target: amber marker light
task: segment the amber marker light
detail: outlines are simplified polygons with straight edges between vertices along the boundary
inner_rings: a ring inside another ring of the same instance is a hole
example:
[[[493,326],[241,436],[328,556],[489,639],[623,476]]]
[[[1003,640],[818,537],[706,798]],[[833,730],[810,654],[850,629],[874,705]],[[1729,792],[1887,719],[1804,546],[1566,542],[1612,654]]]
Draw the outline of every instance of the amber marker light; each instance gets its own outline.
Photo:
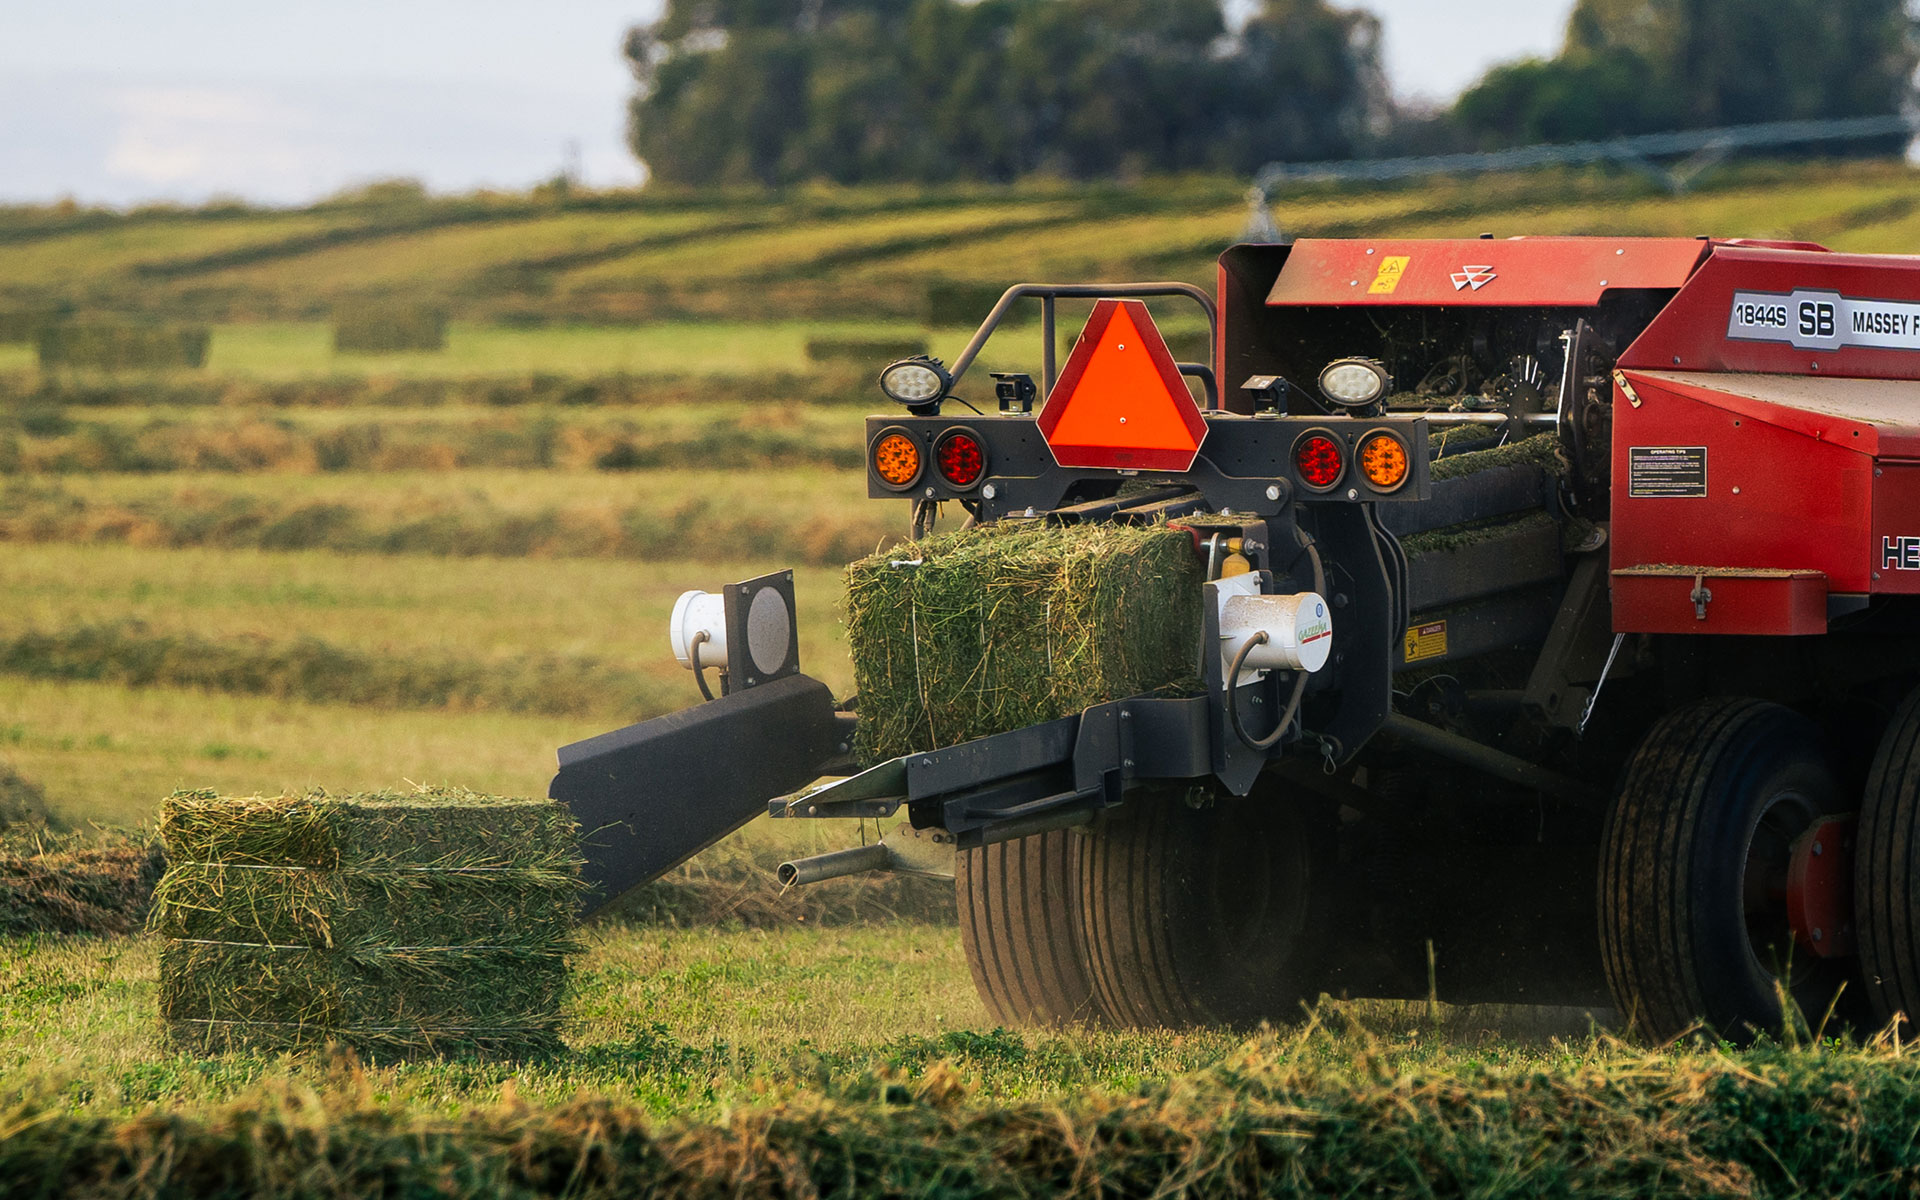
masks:
[[[911,486],[921,474],[922,460],[919,447],[909,436],[900,432],[892,432],[884,435],[875,442],[871,455],[873,470],[887,486],[897,489],[904,489]]]
[[[1394,434],[1382,431],[1368,435],[1361,443],[1358,455],[1360,470],[1371,486],[1380,492],[1391,492],[1400,487],[1406,480],[1409,468],[1409,457],[1404,443]]]

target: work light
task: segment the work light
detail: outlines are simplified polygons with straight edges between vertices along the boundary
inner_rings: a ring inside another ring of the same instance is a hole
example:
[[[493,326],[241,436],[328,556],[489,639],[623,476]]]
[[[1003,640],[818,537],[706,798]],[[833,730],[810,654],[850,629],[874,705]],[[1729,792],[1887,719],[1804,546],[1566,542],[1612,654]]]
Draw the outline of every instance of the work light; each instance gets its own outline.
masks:
[[[940,402],[953,380],[939,360],[925,355],[918,355],[889,364],[879,375],[879,386],[890,399],[905,406],[915,415],[930,415],[938,412]]]
[[[1390,388],[1391,378],[1384,365],[1375,359],[1355,357],[1336,360],[1325,367],[1320,374],[1318,384],[1323,395],[1330,401],[1344,407],[1356,408],[1368,406],[1384,396]]]

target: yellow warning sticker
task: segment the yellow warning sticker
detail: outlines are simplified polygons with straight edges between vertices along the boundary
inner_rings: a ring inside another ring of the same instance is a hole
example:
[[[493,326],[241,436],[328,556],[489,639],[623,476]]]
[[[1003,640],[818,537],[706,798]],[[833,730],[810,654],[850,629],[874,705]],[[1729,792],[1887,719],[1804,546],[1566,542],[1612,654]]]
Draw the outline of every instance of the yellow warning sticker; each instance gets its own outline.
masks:
[[[1443,620],[1410,627],[1406,630],[1404,648],[1404,662],[1410,664],[1429,659],[1444,657],[1447,652],[1447,623]]]
[[[1382,261],[1375,278],[1368,289],[1369,294],[1390,294],[1395,291],[1410,261],[1410,256],[1386,256]]]

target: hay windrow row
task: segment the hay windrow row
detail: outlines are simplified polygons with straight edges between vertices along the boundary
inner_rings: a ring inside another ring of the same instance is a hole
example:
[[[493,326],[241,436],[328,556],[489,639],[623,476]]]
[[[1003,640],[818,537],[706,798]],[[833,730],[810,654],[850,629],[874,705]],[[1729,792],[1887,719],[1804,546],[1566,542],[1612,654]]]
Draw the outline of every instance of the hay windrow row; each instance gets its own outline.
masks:
[[[1910,1050],[1771,1050],[1732,1056],[1713,1049],[1642,1055],[1571,1048],[1547,1062],[1427,1064],[1378,1046],[1318,1039],[1248,1045],[1213,1069],[1122,1090],[1081,1092],[1061,1102],[986,1103],[955,1066],[843,1083],[830,1093],[744,1107],[713,1123],[653,1118],[633,1099],[586,1095],[546,1108],[506,1095],[491,1103],[405,1107],[373,1094],[370,1077],[348,1074],[331,1089],[277,1081],[212,1110],[118,1117],[73,1112],[65,1095],[27,1103],[8,1114],[10,1135],[0,1139],[0,1177],[34,1182],[42,1194],[125,1200],[162,1195],[296,1196],[319,1200],[376,1195],[648,1197],[881,1196],[1111,1197],[1116,1196],[1910,1196],[1920,1181],[1920,1071]]]
[[[848,568],[847,627],[860,703],[859,752],[870,761],[1034,725],[1133,694],[1197,685],[1202,567],[1185,530],[1103,524],[1064,527],[1005,522],[994,526],[942,535],[868,557]]]
[[[113,682],[132,687],[185,687],[222,693],[369,706],[611,717],[670,711],[684,703],[683,686],[628,666],[591,658],[525,655],[489,660],[425,654],[379,654],[308,635],[280,641],[257,636],[217,638],[153,629],[135,620],[50,629],[0,630],[0,674],[30,678]]]
[[[902,518],[890,506],[868,505],[799,518],[786,513],[694,496],[667,512],[658,504],[617,505],[583,501],[520,512],[475,493],[418,502],[398,511],[381,495],[314,500],[200,486],[181,488],[159,486],[144,494],[117,499],[39,478],[30,482],[17,479],[0,486],[0,542],[126,544],[151,547],[329,551],[391,555],[595,558],[655,561],[684,560],[692,543],[721,546],[740,558],[777,557],[782,561],[839,568],[897,535]]]

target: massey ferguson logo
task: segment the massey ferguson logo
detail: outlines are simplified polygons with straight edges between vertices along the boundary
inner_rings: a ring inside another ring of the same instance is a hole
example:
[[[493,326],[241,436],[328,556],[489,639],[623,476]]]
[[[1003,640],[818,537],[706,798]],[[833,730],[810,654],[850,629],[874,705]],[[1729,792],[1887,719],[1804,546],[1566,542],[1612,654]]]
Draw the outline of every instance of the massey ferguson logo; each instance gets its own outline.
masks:
[[[1474,291],[1478,291],[1496,278],[1496,271],[1492,265],[1467,265],[1450,275],[1451,282],[1456,291],[1470,288]]]

